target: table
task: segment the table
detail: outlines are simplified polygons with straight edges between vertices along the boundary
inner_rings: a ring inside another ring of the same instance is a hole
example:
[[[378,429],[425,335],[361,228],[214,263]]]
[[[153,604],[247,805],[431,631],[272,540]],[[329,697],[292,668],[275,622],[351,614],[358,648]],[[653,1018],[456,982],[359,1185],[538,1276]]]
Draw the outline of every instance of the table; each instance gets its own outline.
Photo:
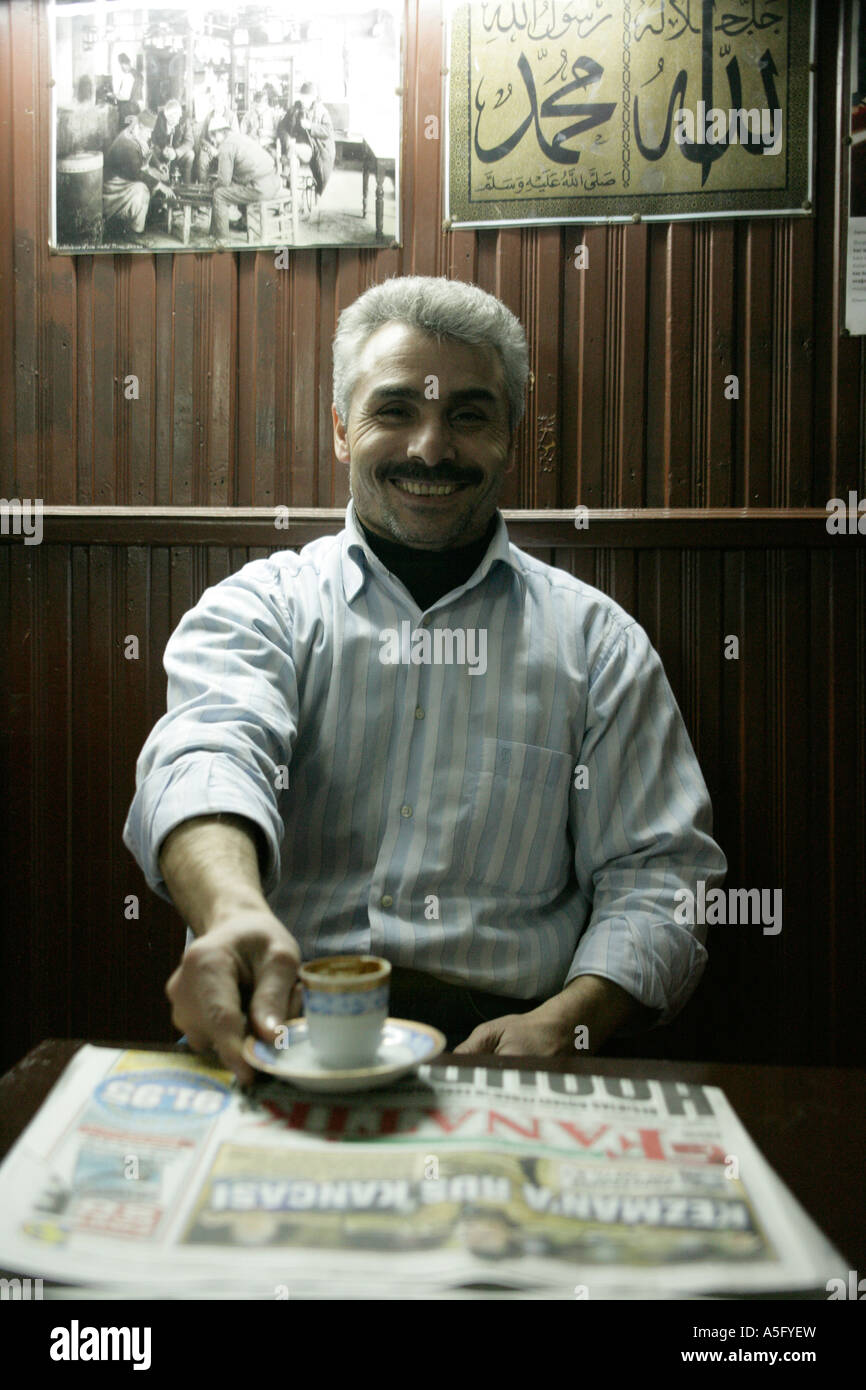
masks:
[[[362,217],[366,218],[368,179],[372,173],[376,181],[375,204],[376,232],[378,237],[383,235],[384,179],[390,177],[396,188],[395,175],[396,157],[375,153],[364,136],[346,134],[348,135],[335,135],[335,144],[338,156],[343,164],[347,160],[356,160],[362,163]]]
[[[766,1066],[608,1058],[546,1058],[454,1055],[443,1053],[436,1066],[485,1067],[675,1080],[717,1086],[724,1092],[764,1156],[854,1270],[866,1276],[866,1214],[862,1156],[866,1142],[866,1070],[853,1068]],[[84,1043],[80,1040],[47,1040],[37,1046],[0,1080],[0,1159],[27,1125],[73,1055]],[[173,1051],[173,1045],[138,1041],[102,1042],[95,1045],[154,1051]]]
[[[171,185],[171,190],[177,199],[176,203],[165,202],[166,231],[172,236],[177,231],[183,244],[189,244],[193,211],[206,209],[209,222],[212,211],[213,201],[213,183],[205,185],[191,185],[177,184]]]

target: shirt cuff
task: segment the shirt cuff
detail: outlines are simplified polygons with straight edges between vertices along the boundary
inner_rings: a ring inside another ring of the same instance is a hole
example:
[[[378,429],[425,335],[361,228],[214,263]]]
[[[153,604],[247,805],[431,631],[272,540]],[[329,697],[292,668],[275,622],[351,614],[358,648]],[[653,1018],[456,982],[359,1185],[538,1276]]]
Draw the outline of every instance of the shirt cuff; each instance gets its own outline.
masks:
[[[708,960],[707,952],[695,929],[665,920],[638,923],[620,916],[589,926],[578,945],[562,988],[581,975],[590,974],[611,980],[656,1015],[647,1028],[653,1028],[667,1024],[681,1011],[697,987]],[[649,1030],[625,1026],[623,1033]]]
[[[278,888],[280,877],[280,845],[285,828],[275,806],[268,803],[257,784],[244,774],[234,759],[221,755],[195,754],[178,759],[172,766],[155,769],[137,788],[123,831],[123,841],[139,864],[151,889],[168,901],[173,901],[159,869],[159,852],[167,835],[184,821],[201,816],[230,813],[247,818],[261,828],[266,844],[265,863],[260,865],[263,893],[266,898]]]

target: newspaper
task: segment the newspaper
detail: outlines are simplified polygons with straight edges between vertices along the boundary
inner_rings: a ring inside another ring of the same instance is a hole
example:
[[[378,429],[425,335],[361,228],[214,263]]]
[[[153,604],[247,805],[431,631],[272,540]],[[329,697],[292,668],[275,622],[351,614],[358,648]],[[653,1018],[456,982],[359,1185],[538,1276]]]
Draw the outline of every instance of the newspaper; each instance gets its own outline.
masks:
[[[719,1088],[674,1081],[431,1065],[381,1091],[349,1095],[310,1095],[267,1077],[243,1091],[230,1075],[191,1055],[83,1047],[0,1167],[0,1266],[20,1274],[145,1297],[450,1297],[478,1287],[556,1298],[661,1298],[820,1292],[847,1266],[766,1163]]]

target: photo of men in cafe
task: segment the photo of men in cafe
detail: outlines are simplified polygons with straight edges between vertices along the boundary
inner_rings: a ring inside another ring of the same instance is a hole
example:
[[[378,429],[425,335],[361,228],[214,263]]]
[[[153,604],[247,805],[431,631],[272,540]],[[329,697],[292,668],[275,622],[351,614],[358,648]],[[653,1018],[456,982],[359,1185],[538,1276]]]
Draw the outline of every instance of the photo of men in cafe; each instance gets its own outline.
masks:
[[[342,9],[339,0],[323,13],[305,14],[274,4],[235,4],[212,12],[199,6],[132,10],[115,0],[50,7],[53,117],[52,246],[67,253],[217,251],[248,246],[393,246],[399,237],[398,150],[401,125],[401,8]],[[132,146],[140,146],[147,171],[132,168]],[[154,199],[154,179],[171,188]],[[230,141],[218,167],[228,134],[242,138],[237,148]],[[117,178],[141,187],[121,191]],[[234,203],[225,196],[229,186],[239,191]]]

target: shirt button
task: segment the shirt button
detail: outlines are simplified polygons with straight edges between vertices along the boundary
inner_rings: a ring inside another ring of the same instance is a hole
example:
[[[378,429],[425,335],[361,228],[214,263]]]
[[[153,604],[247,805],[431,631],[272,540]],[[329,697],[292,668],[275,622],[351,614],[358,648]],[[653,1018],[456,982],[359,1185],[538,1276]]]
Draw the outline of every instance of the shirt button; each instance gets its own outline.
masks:
[[[405,818],[409,818],[413,815],[412,807],[408,805],[401,806],[401,815]]]
[[[415,710],[415,719],[420,720],[425,718],[425,712],[422,707],[418,706]]]
[[[381,899],[381,906],[384,908],[390,908],[393,904],[393,896],[385,894]]]
[[[419,625],[425,627],[429,626],[432,620],[432,616],[426,615],[422,617]]]

